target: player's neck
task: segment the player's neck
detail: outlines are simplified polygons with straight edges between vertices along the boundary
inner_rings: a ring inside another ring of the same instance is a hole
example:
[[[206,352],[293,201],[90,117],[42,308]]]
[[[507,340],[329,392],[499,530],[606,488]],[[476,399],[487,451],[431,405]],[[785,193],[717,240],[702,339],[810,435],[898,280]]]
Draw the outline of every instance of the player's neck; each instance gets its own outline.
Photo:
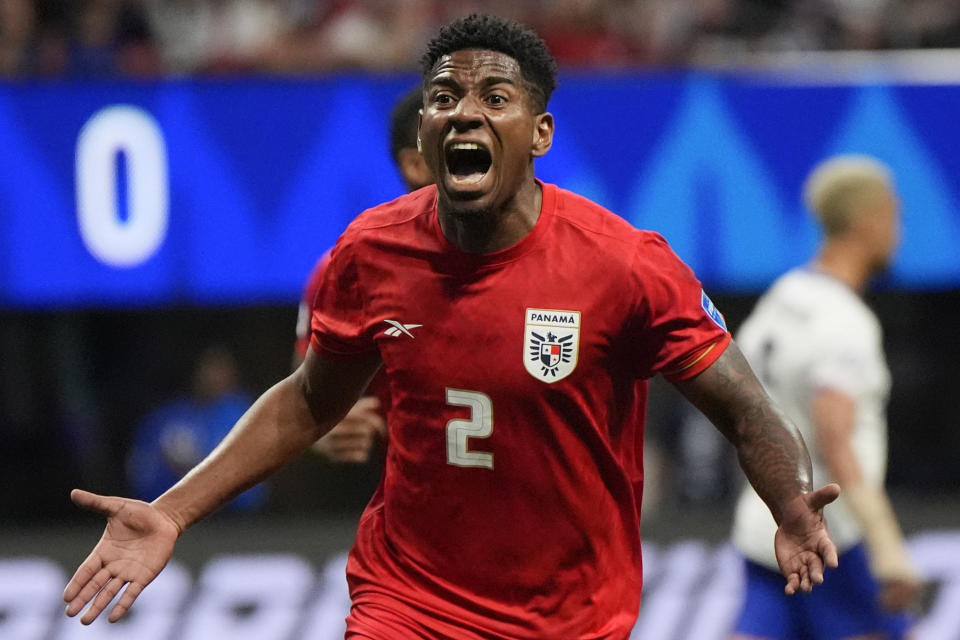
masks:
[[[438,214],[440,225],[444,235],[450,243],[467,253],[480,254],[493,253],[513,246],[525,237],[535,226],[540,214],[542,203],[542,190],[539,184],[532,180],[526,184],[509,200],[499,207],[483,211],[458,210],[455,203],[444,203],[442,199],[438,200]]]
[[[872,275],[872,271],[869,260],[861,247],[855,244],[838,241],[827,241],[821,248],[813,262],[814,268],[843,282],[856,291],[863,292]]]

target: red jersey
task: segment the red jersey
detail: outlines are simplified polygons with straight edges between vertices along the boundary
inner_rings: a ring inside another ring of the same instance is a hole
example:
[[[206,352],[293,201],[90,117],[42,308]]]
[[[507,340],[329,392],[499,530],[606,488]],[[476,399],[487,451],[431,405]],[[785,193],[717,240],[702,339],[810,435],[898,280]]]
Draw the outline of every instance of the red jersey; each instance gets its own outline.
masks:
[[[659,373],[678,380],[701,372],[721,354],[730,338],[696,278],[657,234],[636,230],[619,217],[573,193],[543,183],[542,211],[533,229],[513,247],[483,256],[462,252],[446,240],[438,222],[435,187],[428,187],[363,213],[348,228],[335,247],[317,297],[312,322],[312,347],[330,359],[379,352],[392,400],[388,415],[389,443],[384,479],[361,519],[347,569],[353,603],[347,632],[378,638],[575,640],[627,638],[636,619],[641,587],[639,508],[642,488],[642,446],[646,385],[638,382]]]
[[[325,270],[330,261],[331,251],[327,250],[317,261],[309,276],[302,293],[299,305],[296,329],[295,351],[302,360],[305,356],[311,340],[311,319],[314,301],[324,277]],[[376,374],[365,391],[365,395],[376,396],[380,402],[379,413],[385,415],[390,402],[389,394],[382,374]]]
[[[296,333],[295,350],[301,359],[305,357],[310,341],[310,327],[313,303],[322,282],[324,272],[330,260],[330,252],[328,249],[316,263],[310,274],[302,292],[298,310],[298,314],[296,326]]]

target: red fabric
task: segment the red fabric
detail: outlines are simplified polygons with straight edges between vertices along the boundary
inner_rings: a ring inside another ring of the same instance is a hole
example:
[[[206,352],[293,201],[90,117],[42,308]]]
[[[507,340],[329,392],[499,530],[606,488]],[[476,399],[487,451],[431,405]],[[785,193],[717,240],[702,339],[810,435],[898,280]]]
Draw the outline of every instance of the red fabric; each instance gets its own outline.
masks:
[[[657,234],[637,230],[594,203],[551,185],[543,185],[543,208],[535,228],[515,246],[493,254],[472,256],[448,244],[437,223],[435,187],[428,187],[364,213],[352,223],[334,249],[314,306],[312,342],[314,349],[333,358],[380,351],[393,402],[387,417],[390,433],[384,481],[361,520],[347,569],[355,610],[348,619],[349,631],[379,637],[388,627],[393,637],[542,639],[627,638],[637,615],[641,583],[639,514],[646,377],[666,371],[681,379],[702,371],[721,354],[730,337],[702,309],[700,284]],[[551,361],[524,330],[531,308],[581,314],[574,368],[564,377],[545,383],[539,363],[530,373],[524,359]],[[488,437],[469,437],[468,451],[492,454],[492,468],[464,466],[448,462],[460,422],[475,418],[475,408],[448,401],[450,390],[487,400],[493,430]],[[397,611],[373,624],[362,611]],[[402,334],[388,320],[413,328]]]
[[[303,290],[299,306],[296,334],[295,349],[300,358],[304,358],[311,341],[311,333],[310,328],[313,305],[318,291],[323,280],[325,270],[330,261],[331,253],[328,249],[318,260],[310,274]],[[376,396],[380,402],[380,413],[385,416],[390,403],[389,391],[382,373],[377,373],[369,384],[365,394]]]
[[[296,332],[295,350],[301,359],[305,357],[310,341],[310,318],[312,314],[313,302],[322,281],[324,271],[330,260],[330,251],[328,250],[319,259],[311,272],[305,285],[300,299]]]

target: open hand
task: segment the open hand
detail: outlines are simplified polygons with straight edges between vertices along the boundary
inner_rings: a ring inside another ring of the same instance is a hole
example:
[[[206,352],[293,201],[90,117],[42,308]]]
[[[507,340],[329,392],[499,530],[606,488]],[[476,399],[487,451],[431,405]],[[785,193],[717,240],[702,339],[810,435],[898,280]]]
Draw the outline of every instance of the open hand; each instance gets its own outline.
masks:
[[[821,584],[825,567],[834,568],[838,566],[837,550],[826,529],[822,511],[823,507],[836,499],[840,493],[839,485],[831,483],[816,491],[803,494],[793,499],[784,509],[775,538],[775,552],[781,571],[787,580],[784,593],[791,595],[799,591],[810,592],[814,585]]]
[[[104,533],[92,552],[80,566],[66,587],[63,595],[67,616],[76,616],[92,599],[92,603],[81,619],[82,624],[91,624],[126,584],[126,589],[111,611],[108,620],[113,623],[123,616],[143,589],[157,576],[169,560],[180,531],[172,520],[151,504],[126,498],[102,496],[74,488],[71,494],[72,501],[82,508],[103,514],[108,518]]]

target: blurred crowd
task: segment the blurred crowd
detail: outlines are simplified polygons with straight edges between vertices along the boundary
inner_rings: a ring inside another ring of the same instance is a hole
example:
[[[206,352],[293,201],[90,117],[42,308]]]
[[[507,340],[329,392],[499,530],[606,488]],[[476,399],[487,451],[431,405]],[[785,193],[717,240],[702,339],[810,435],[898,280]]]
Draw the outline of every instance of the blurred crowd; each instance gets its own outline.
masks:
[[[484,11],[516,18],[537,29],[564,68],[643,66],[704,65],[761,52],[946,48],[960,46],[960,4],[954,0],[0,0],[0,77],[148,77],[173,74],[306,73],[354,69],[376,71],[415,69],[423,45],[441,23],[472,11]]]

